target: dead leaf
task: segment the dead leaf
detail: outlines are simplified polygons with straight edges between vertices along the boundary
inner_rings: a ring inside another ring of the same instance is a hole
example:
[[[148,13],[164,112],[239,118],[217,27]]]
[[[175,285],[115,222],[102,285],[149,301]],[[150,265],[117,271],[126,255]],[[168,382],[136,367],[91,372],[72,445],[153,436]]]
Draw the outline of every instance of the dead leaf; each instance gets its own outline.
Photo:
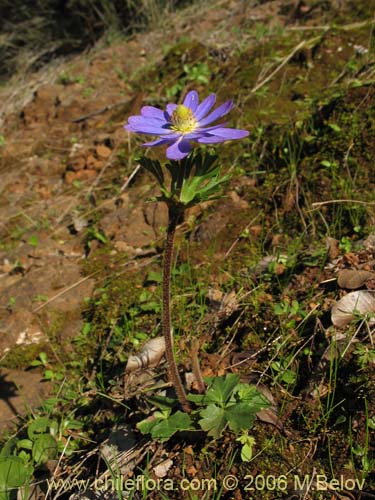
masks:
[[[334,305],[331,311],[331,322],[337,327],[342,328],[346,326],[359,314],[363,314],[375,312],[375,295],[371,292],[361,290],[363,291],[355,291],[347,294]],[[371,323],[375,323],[375,317],[371,322]]]
[[[262,422],[271,424],[277,428],[278,428],[281,432],[284,428],[282,421],[278,418],[275,408],[267,408],[259,411],[256,415],[258,419]]]
[[[259,420],[265,423],[269,423],[273,425],[282,431],[284,428],[282,421],[279,418],[277,414],[277,405],[275,400],[270,390],[265,386],[261,384],[258,384],[257,389],[266,399],[270,402],[271,406],[267,408],[260,410],[256,415]]]
[[[334,260],[335,259],[339,256],[340,252],[339,245],[339,241],[336,239],[331,237],[327,237],[326,241],[326,245],[328,252],[328,253],[330,260]]]
[[[167,459],[165,460],[154,467],[153,470],[156,476],[156,477],[161,478],[165,477],[167,475],[168,471],[172,466],[173,465],[173,461],[171,459]]]
[[[225,317],[229,317],[231,314],[237,310],[239,306],[237,298],[237,295],[235,290],[231,290],[233,291],[226,293],[222,299],[219,311],[219,314]]]
[[[372,271],[349,269],[344,269],[339,271],[337,281],[340,288],[352,289],[353,290],[360,288],[370,279],[375,278],[375,273],[371,272]]]
[[[165,341],[164,337],[156,337],[147,342],[141,349],[138,354],[130,356],[128,359],[125,371],[125,373],[133,372],[142,368],[143,369],[155,366],[159,363],[161,359],[165,352]]]

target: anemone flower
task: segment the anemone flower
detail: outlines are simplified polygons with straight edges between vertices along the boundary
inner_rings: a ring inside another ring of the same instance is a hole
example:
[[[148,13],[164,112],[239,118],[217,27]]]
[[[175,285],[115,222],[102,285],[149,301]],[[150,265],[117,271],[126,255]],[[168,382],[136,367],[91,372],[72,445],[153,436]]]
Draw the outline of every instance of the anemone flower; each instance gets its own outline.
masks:
[[[215,94],[211,94],[199,104],[198,93],[193,90],[188,92],[182,104],[168,104],[165,111],[152,106],[143,106],[140,115],[128,117],[128,124],[123,127],[132,132],[155,135],[160,138],[142,145],[148,147],[167,145],[166,155],[168,159],[177,161],[182,159],[188,155],[192,148],[191,140],[203,144],[211,144],[220,143],[228,140],[241,139],[249,135],[248,131],[226,127],[226,122],[211,126],[207,126],[229,113],[234,105],[232,100],[227,101],[211,112],[217,98]]]

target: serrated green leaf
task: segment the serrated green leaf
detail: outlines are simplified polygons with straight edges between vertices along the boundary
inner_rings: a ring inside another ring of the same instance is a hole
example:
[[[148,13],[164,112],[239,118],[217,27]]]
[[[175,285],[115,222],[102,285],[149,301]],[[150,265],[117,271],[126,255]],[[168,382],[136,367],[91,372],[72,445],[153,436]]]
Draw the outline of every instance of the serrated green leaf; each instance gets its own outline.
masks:
[[[269,400],[262,394],[257,390],[256,386],[247,384],[241,384],[236,387],[236,391],[238,396],[238,399],[242,402],[247,402],[251,405],[255,412],[257,412],[264,408],[271,406]]]
[[[241,403],[237,403],[225,409],[225,415],[230,429],[235,433],[251,428],[254,422],[256,414],[258,410],[246,401]]]
[[[136,426],[142,434],[150,434],[152,430],[153,427],[158,424],[161,420],[159,419],[148,418],[144,420],[137,423]]]
[[[198,394],[189,393],[187,396],[188,401],[194,402],[195,404],[199,405],[204,404],[204,403],[206,400],[206,394]]]
[[[151,429],[151,436],[156,439],[163,441],[167,440],[175,433],[179,431],[193,430],[192,423],[190,416],[186,413],[180,412],[182,411],[178,411],[171,415],[168,419],[161,421]]]
[[[51,434],[41,434],[35,441],[32,450],[32,454],[33,458],[37,464],[46,463],[50,459],[55,459],[57,455],[58,451],[57,442]]]
[[[171,411],[177,404],[178,402],[176,399],[164,396],[158,395],[151,395],[153,396],[149,396],[148,400],[162,410],[167,410]]]
[[[219,438],[227,423],[225,413],[225,409],[221,408],[214,404],[211,404],[206,407],[200,411],[200,415],[204,418],[198,421],[202,429],[208,433],[208,435],[214,437],[215,439]]]
[[[215,377],[212,382],[207,391],[206,396],[204,400],[205,403],[211,402],[216,403],[222,406],[229,402],[233,394],[235,388],[239,382],[239,376],[235,374],[231,373],[223,377]]]

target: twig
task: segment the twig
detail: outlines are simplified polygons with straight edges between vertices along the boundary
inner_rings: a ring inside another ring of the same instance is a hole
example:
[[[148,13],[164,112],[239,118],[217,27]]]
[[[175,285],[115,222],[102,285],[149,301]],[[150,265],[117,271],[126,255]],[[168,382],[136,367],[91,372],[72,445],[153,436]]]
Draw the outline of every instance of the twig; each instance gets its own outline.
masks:
[[[315,42],[321,39],[321,35],[308,40],[304,40],[299,43],[283,60],[275,69],[273,72],[272,72],[258,84],[253,87],[250,92],[254,93],[271,80],[290,60],[296,53],[304,47],[309,46]]]
[[[241,232],[239,236],[236,238],[230,247],[227,251],[224,257],[225,258],[227,258],[229,256],[233,249],[237,244],[240,240],[242,234],[254,223],[259,216],[259,214],[257,214],[245,227]]]
[[[120,194],[121,193],[128,187],[130,183],[138,172],[140,170],[141,166],[142,165],[138,164],[137,165],[133,171],[122,186],[120,190]]]
[[[375,201],[373,202],[366,202],[361,200],[345,199],[337,199],[335,200],[329,200],[321,202],[316,202],[312,203],[313,210],[314,209],[316,209],[322,206],[330,204],[341,203],[350,203],[366,205],[375,205]]]
[[[84,277],[71,285],[67,287],[37,307],[32,310],[32,314],[38,312],[45,307],[60,297],[73,289],[81,284],[94,276],[100,272],[100,270],[97,270],[89,275]]]

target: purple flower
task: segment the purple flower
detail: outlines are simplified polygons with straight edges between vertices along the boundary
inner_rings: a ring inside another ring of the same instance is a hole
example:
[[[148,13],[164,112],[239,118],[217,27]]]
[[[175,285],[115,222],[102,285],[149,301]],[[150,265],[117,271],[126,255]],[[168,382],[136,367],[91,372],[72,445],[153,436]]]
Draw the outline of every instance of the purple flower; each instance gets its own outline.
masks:
[[[206,127],[225,115],[233,108],[233,101],[229,100],[212,111],[216,98],[216,94],[211,94],[199,104],[198,92],[194,91],[189,91],[182,104],[168,104],[165,111],[152,106],[142,106],[141,115],[129,117],[128,124],[123,127],[132,132],[155,135],[160,138],[142,145],[148,147],[163,145],[168,145],[166,152],[167,158],[173,160],[181,160],[189,154],[192,148],[191,141],[196,141],[203,144],[213,144],[235,139],[241,139],[249,135],[249,131],[230,128],[226,127],[226,123]]]

